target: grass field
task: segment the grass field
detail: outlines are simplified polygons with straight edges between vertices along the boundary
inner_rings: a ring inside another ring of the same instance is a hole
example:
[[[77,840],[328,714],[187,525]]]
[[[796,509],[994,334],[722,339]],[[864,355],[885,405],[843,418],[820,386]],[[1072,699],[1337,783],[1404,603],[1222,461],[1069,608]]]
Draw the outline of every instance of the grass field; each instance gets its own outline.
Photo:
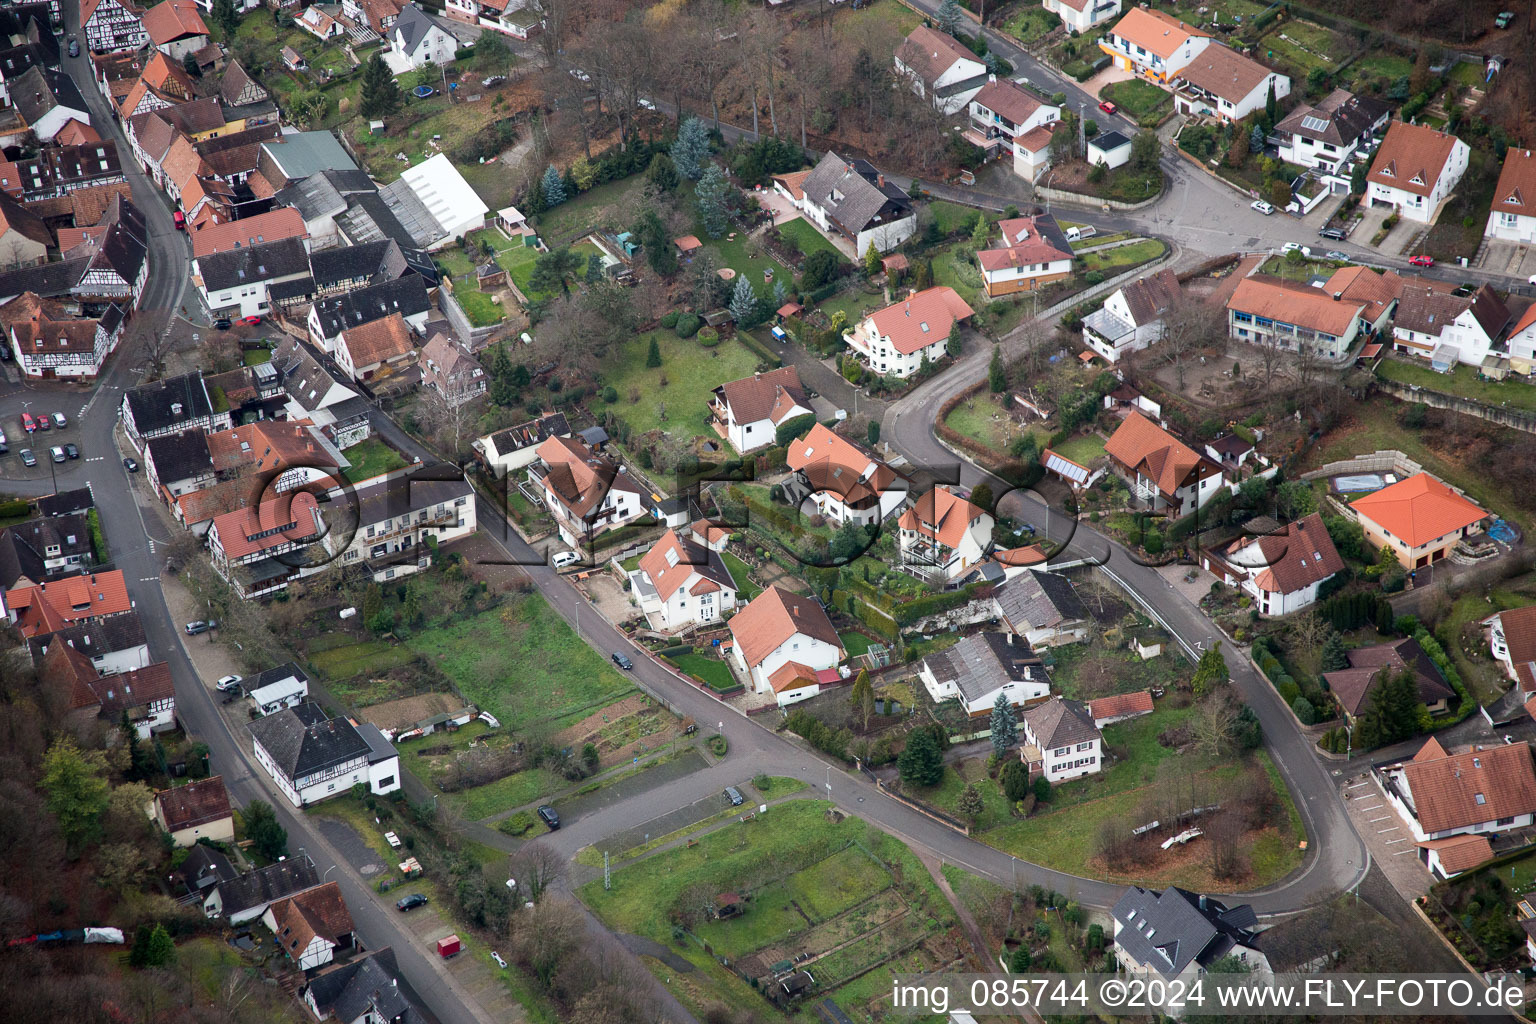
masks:
[[[807,789],[807,783],[802,780],[788,777],[776,776],[769,776],[753,780],[752,787],[766,799],[770,800],[789,795]]]
[[[353,643],[343,634],[337,634],[334,639],[339,642],[328,645],[316,643],[311,644],[307,657],[316,669],[333,681],[340,681],[362,673],[381,674],[412,661],[414,656],[409,649],[380,640],[366,640]]]
[[[737,586],[739,601],[749,601],[762,591],[750,582],[750,569],[744,561],[729,551],[723,551],[721,557]]]
[[[934,284],[951,286],[974,310],[984,308],[987,302],[981,273],[975,261],[974,251],[967,240],[934,254],[931,260]]]
[[[268,348],[246,349],[242,354],[243,365],[247,367],[271,362],[272,350]]]
[[[1048,432],[1031,427],[1022,430],[1016,422],[1002,412],[998,406],[993,404],[991,395],[979,395],[968,399],[953,409],[945,421],[946,425],[962,434],[1000,453],[1005,453],[1010,442],[1022,432],[1034,433],[1038,442],[1043,445],[1048,437]]]
[[[1453,394],[1492,406],[1506,406],[1529,411],[1536,410],[1536,388],[1522,380],[1512,379],[1497,382],[1479,379],[1478,371],[1471,366],[1459,365],[1449,374],[1437,373],[1426,364],[1390,358],[1382,361],[1377,369],[1378,375],[1389,380]]]
[[[1108,249],[1083,254],[1080,258],[1083,273],[1096,270],[1107,274],[1119,268],[1127,267],[1160,257],[1166,250],[1166,245],[1162,241],[1155,239],[1144,239]]]
[[[862,633],[854,631],[848,631],[837,634],[844,648],[850,657],[856,657],[866,653],[874,642],[869,637]]]
[[[1122,112],[1137,122],[1140,127],[1153,127],[1172,110],[1173,102],[1172,94],[1144,80],[1132,79],[1107,85],[1100,90],[1101,98],[1110,100],[1120,107]]]
[[[1074,436],[1052,450],[1081,465],[1088,466],[1095,460],[1102,457],[1105,452],[1105,441],[1099,434],[1086,434]]]
[[[1365,72],[1380,76],[1390,81],[1410,75],[1413,69],[1413,59],[1376,50],[1367,52],[1346,68],[1346,74],[1358,75]]]
[[[491,713],[507,728],[516,732],[538,723],[550,723],[556,729],[623,697],[633,689],[624,677],[604,658],[587,646],[539,595],[519,595],[499,607],[412,636],[408,645],[456,684],[463,697]]]
[[[459,304],[474,327],[487,327],[500,322],[505,318],[504,310],[485,293],[465,287],[454,292],[453,297]]]
[[[728,690],[737,684],[725,662],[696,654],[673,655],[668,658],[680,670],[686,674],[702,679],[715,690]]]
[[[1058,17],[1040,7],[1026,7],[1005,23],[1003,31],[1019,41],[1027,47],[1039,40],[1062,23]]]
[[[780,225],[779,232],[786,240],[790,241],[804,254],[808,256],[817,251],[829,251],[842,263],[848,262],[847,257],[811,224],[803,218],[796,218]]]
[[[620,231],[626,230],[631,226],[645,182],[643,175],[634,176],[600,185],[536,217],[536,227],[549,246],[572,241],[577,237],[596,229],[609,228]]]
[[[972,221],[979,211],[972,207],[944,200],[933,200],[928,207],[942,233],[947,234],[956,230],[968,221]]]
[[[758,356],[733,339],[706,350],[695,338],[679,339],[671,330],[632,338],[610,356],[603,382],[616,388],[620,401],[610,408],[638,434],[663,427],[678,437],[715,436],[709,425],[708,401],[713,389],[726,382],[750,376],[758,367]],[[656,337],[663,362],[660,368],[646,368],[650,337]],[[639,393],[639,402],[630,402],[631,392]]]
[[[378,437],[371,437],[343,451],[351,466],[344,474],[347,480],[356,483],[393,470],[403,468],[407,463],[401,455]]]

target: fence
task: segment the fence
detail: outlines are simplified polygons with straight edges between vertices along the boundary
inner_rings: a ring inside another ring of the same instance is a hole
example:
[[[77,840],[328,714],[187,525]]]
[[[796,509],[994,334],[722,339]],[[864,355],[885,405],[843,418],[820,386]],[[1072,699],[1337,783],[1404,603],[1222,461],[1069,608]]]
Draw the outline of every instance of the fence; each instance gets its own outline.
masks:
[[[1398,450],[1379,450],[1371,454],[1358,456],[1352,459],[1328,463],[1316,470],[1303,473],[1301,479],[1309,481],[1324,478],[1362,473],[1378,473],[1395,472],[1405,477],[1415,475],[1422,471],[1422,466]]]
[[[923,815],[964,835],[970,836],[970,826],[959,820],[922,802],[886,787],[885,783],[860,762],[859,770],[878,790]]]

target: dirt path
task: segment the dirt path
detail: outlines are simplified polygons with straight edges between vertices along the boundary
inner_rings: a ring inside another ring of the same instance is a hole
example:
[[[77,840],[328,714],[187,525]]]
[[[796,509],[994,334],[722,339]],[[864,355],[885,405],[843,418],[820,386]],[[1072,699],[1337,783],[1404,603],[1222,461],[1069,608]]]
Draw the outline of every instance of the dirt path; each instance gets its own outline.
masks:
[[[958,898],[941,869],[941,863],[938,859],[913,849],[956,913],[961,925],[972,945],[982,969],[989,973],[1001,973],[995,954],[991,952],[979,927],[967,907]]]

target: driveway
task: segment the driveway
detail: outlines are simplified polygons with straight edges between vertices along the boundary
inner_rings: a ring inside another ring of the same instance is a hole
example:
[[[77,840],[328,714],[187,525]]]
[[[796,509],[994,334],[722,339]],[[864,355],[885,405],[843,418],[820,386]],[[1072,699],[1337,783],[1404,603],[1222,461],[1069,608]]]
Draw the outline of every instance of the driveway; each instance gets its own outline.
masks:
[[[1101,94],[1101,90],[1106,86],[1138,77],[1134,73],[1112,65],[1081,84],[1080,88],[1097,102]]]
[[[757,190],[753,193],[763,208],[771,213],[773,218],[772,225],[777,226],[796,219],[803,219],[801,211],[775,189],[769,187]]]
[[[1411,901],[1426,893],[1434,880],[1418,858],[1418,847],[1398,816],[1387,801],[1378,781],[1368,773],[1346,781],[1343,791],[1345,807],[1356,830],[1363,838],[1369,854],[1404,900]]]

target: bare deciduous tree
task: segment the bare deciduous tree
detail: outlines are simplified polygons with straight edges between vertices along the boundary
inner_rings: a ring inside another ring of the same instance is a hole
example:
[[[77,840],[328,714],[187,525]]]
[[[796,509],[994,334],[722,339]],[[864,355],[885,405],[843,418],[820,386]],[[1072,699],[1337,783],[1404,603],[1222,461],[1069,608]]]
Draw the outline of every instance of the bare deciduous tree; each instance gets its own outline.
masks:
[[[538,903],[550,887],[563,876],[563,864],[559,855],[549,845],[532,840],[510,855],[509,862],[510,877],[516,880],[519,894],[523,899]]]
[[[1172,367],[1178,388],[1184,389],[1189,365],[1206,349],[1224,349],[1227,329],[1225,310],[1220,306],[1189,297],[1180,300],[1168,310],[1163,319],[1164,324],[1163,335],[1158,344],[1158,350],[1164,362]]]
[[[1243,830],[1241,821],[1233,811],[1221,811],[1204,824],[1204,837],[1208,845],[1212,874],[1219,879],[1229,879],[1241,876],[1243,869],[1240,842]]]
[[[1233,731],[1241,709],[1237,701],[1223,690],[1210,696],[1199,704],[1199,712],[1191,719],[1190,726],[1197,750],[1208,755],[1219,755],[1230,749]]]

